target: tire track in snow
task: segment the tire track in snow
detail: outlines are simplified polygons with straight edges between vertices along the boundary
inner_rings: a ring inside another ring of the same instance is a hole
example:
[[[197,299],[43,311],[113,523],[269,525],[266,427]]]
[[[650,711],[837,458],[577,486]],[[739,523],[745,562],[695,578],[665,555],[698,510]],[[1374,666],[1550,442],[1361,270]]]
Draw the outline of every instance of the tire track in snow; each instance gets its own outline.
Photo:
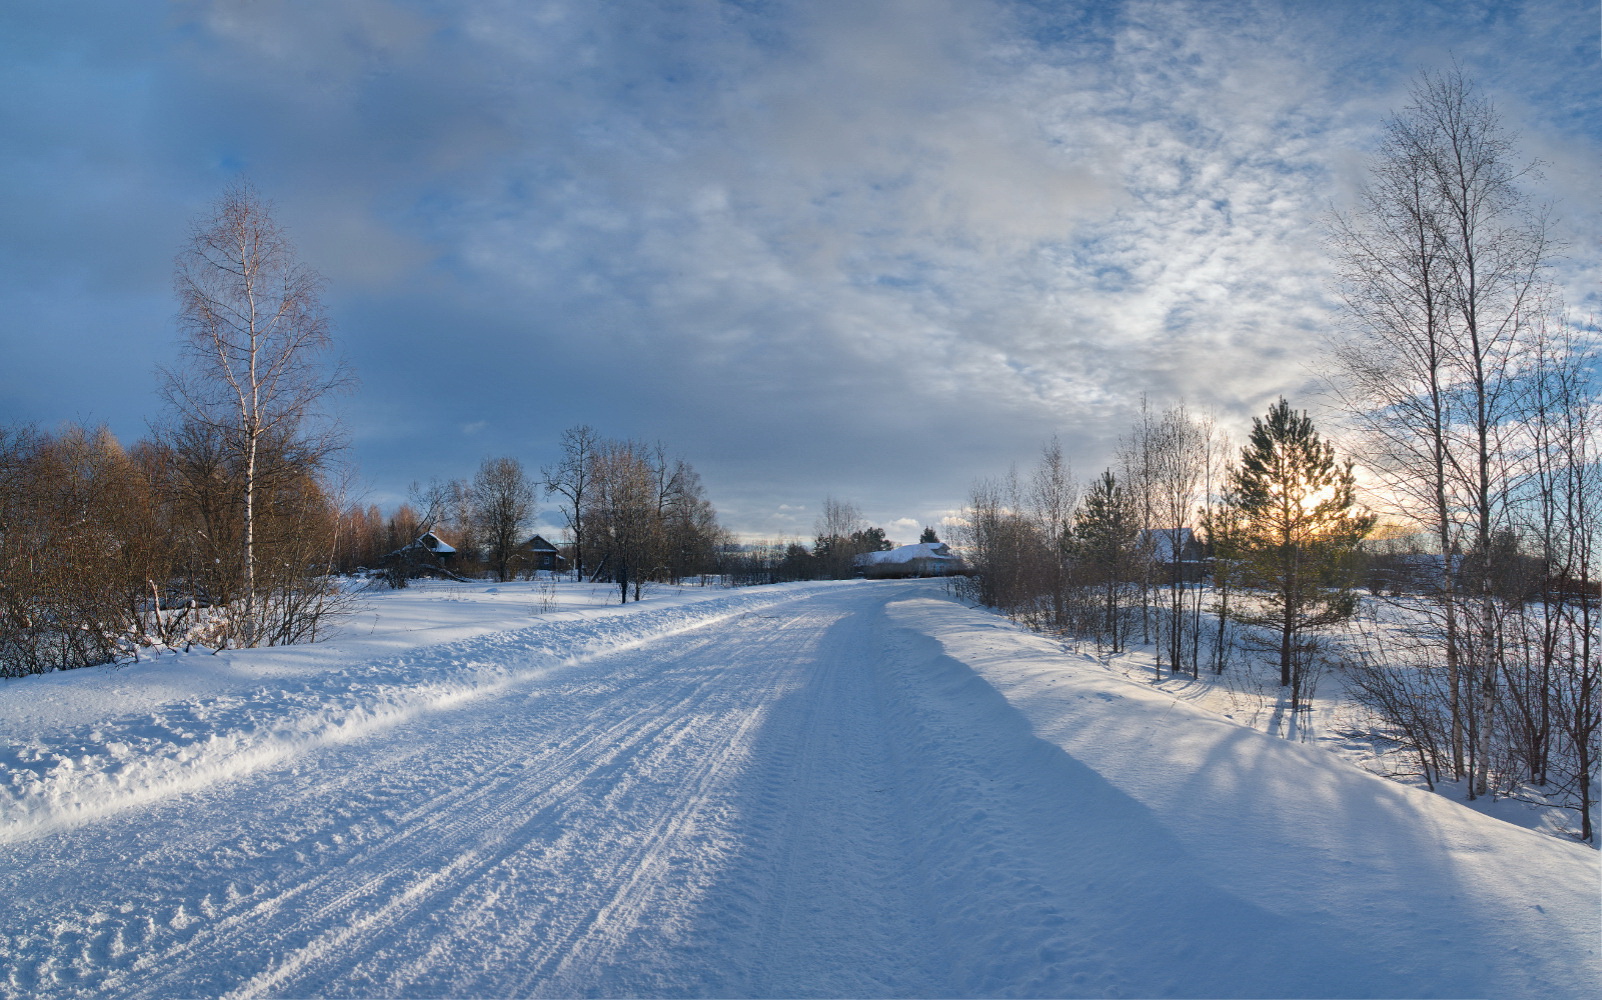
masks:
[[[510,685],[601,656],[639,648],[666,637],[728,621],[828,590],[827,584],[810,589],[728,593],[683,605],[613,610],[604,616],[535,622],[523,628],[487,634],[373,660],[331,661],[326,669],[184,697],[122,717],[101,719],[73,728],[35,731],[0,747],[0,843],[21,841],[102,819],[118,811],[235,780],[319,746],[356,741],[476,699],[493,698]],[[322,647],[286,648],[239,653],[259,666],[276,658],[318,657]]]
[[[676,703],[660,696],[651,681],[630,693],[640,710],[595,734],[539,780],[558,779],[530,805],[542,809],[588,788],[600,794],[582,796],[594,805],[568,821],[548,849],[558,862],[578,863],[591,881],[584,898],[538,912],[535,920],[520,920],[502,936],[497,949],[525,973],[515,987],[501,981],[487,987],[479,970],[440,979],[439,972],[463,967],[454,957],[462,951],[474,953],[466,966],[475,966],[486,905],[470,905],[452,913],[450,925],[427,944],[425,957],[377,982],[384,991],[535,994],[571,992],[555,984],[586,973],[615,955],[648,907],[659,897],[665,857],[691,837],[725,765],[743,749],[741,736],[758,719],[769,692],[749,688],[722,671],[689,671],[691,686]],[[513,856],[542,828],[537,819],[507,838],[510,848],[452,880],[441,891],[490,899],[490,910],[500,895],[485,886],[499,882],[515,892],[515,880],[497,879],[494,869]],[[315,977],[277,975],[240,992],[242,996],[310,987],[322,993],[345,972],[361,973],[359,961],[347,969],[319,968]],[[700,638],[651,652],[645,668],[656,668],[658,658],[689,659],[705,655],[709,639]],[[314,965],[327,950],[314,947],[302,965]],[[781,673],[768,676],[768,689],[788,683]],[[395,917],[410,916],[416,908],[408,898]],[[587,764],[591,749],[612,747]],[[653,787],[670,786],[671,795],[653,794]],[[536,936],[518,932],[532,925],[541,930]],[[354,942],[339,941],[342,951]],[[368,942],[357,951],[373,951]]]
[[[473,992],[472,976],[445,975],[466,952],[477,963],[485,949],[479,934],[497,914],[534,918],[539,934],[501,939],[496,960],[524,970],[519,981],[535,984],[545,974],[561,979],[616,952],[657,891],[675,846],[699,836],[702,812],[721,823],[713,802],[722,771],[738,758],[766,703],[790,682],[789,661],[781,656],[766,670],[762,649],[780,641],[787,628],[743,636],[741,666],[729,667],[732,645],[716,667],[706,664],[711,637],[693,632],[574,669],[560,686],[541,680],[513,686],[494,700],[495,725],[479,724],[456,740],[513,739],[500,753],[480,753],[456,787],[432,788],[427,802],[393,811],[379,839],[338,853],[339,868],[310,872],[279,857],[279,877],[189,933],[158,934],[120,974],[116,969],[85,970],[84,991],[157,995],[233,992],[237,995],[319,992]],[[307,807],[370,781],[361,767],[430,766],[406,733],[313,754],[324,767],[353,764],[345,776],[300,787],[296,803]],[[188,826],[182,851],[201,855],[219,848],[218,838],[197,834],[207,807],[238,816],[229,791],[220,791],[195,808],[188,802],[161,809]],[[592,881],[578,899],[556,898],[532,907],[526,870],[531,866],[553,872],[586,869]],[[438,715],[425,729],[443,732],[491,707],[482,704]],[[519,696],[548,714],[534,713],[537,731],[518,730]],[[300,844],[340,837],[326,822]],[[276,792],[284,777],[274,774],[248,784]],[[504,977],[497,988],[479,978],[478,991],[509,992]],[[365,766],[374,746],[388,751]],[[357,825],[372,818],[372,810],[354,815]],[[238,969],[258,970],[240,984]],[[177,906],[199,905],[192,893]],[[547,744],[531,757],[529,743]]]
[[[730,983],[729,993],[749,996],[938,995],[946,979],[941,937],[926,899],[917,843],[905,826],[901,789],[905,780],[881,700],[879,649],[882,608],[857,604],[855,615],[842,615],[822,637],[803,689],[778,712],[758,751],[763,755],[751,796],[758,805],[748,820],[751,833],[743,873],[730,883],[750,882],[742,907],[748,928],[726,948],[746,960],[742,975]]]
[[[527,795],[525,783],[499,782],[467,792],[472,801],[435,809],[412,824],[402,836],[384,846],[384,874],[350,887],[303,919],[302,926],[328,928],[267,971],[229,995],[243,997],[291,991],[301,978],[334,955],[371,952],[373,940],[394,931],[436,899],[478,881],[550,824],[545,814],[604,771],[614,768],[623,754],[616,741],[622,733],[637,741],[676,737],[678,728],[651,720],[644,726],[637,715],[596,731],[544,773],[529,776],[541,791]],[[664,706],[669,713],[685,709],[694,696]],[[432,844],[424,852],[414,853],[418,841]],[[461,845],[476,841],[482,845],[456,853]],[[316,969],[319,978],[328,977],[333,969]],[[377,901],[376,909],[364,910],[363,903]],[[466,804],[474,810],[467,816],[458,811]],[[357,865],[365,867],[372,859],[358,859]],[[399,880],[399,892],[389,885]]]
[[[563,804],[589,784],[609,784],[608,772],[617,772],[625,759],[655,741],[677,742],[689,724],[689,709],[705,696],[700,690],[663,690],[659,679],[644,677],[625,692],[643,708],[614,719],[610,702],[594,708],[578,733],[563,742],[553,760],[530,775],[471,789],[402,823],[404,833],[381,847],[385,861],[357,857],[350,866],[358,869],[383,868],[382,875],[352,886],[301,920],[303,926],[329,928],[237,991],[240,996],[289,991],[314,970],[318,979],[336,978],[334,968],[314,968],[336,955],[370,953],[374,939],[394,931],[430,903],[484,877],[541,832],[560,822]],[[355,920],[343,919],[347,913],[376,898],[380,907]],[[564,834],[553,849],[571,851],[571,834]],[[387,883],[400,879],[399,891]],[[464,844],[479,843],[458,854]]]

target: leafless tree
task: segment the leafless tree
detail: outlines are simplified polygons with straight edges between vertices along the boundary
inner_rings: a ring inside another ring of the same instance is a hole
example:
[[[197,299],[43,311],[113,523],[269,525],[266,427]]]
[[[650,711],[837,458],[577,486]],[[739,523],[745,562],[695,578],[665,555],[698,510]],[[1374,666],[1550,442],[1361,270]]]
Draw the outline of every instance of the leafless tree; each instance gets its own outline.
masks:
[[[1044,628],[1054,623],[1051,613],[1050,567],[1058,555],[1050,550],[1040,521],[1030,513],[1025,491],[1014,468],[1005,478],[975,482],[957,538],[970,574],[964,587],[970,597],[981,603],[1001,610],[1033,627]]]
[[[174,282],[180,305],[182,364],[163,372],[163,394],[185,420],[216,432],[238,472],[240,493],[240,550],[241,610],[230,638],[248,647],[264,641],[257,575],[258,490],[261,484],[260,456],[268,444],[315,467],[335,446],[332,434],[313,428],[321,401],[331,392],[351,384],[351,377],[341,366],[325,361],[331,338],[321,301],[322,278],[300,261],[291,242],[272,217],[270,208],[245,181],[230,186],[209,214],[196,221],[175,264]]]
[[[599,560],[591,575],[593,579],[605,574],[618,584],[621,602],[627,603],[631,583],[635,586],[635,599],[639,601],[644,580],[650,573],[657,549],[659,528],[657,480],[648,449],[634,441],[603,441],[594,454],[584,520],[592,548]]]
[[[1040,461],[1030,478],[1027,490],[1030,512],[1038,527],[1045,549],[1041,561],[1045,579],[1043,583],[1051,598],[1054,628],[1067,628],[1070,616],[1069,603],[1068,557],[1074,514],[1078,501],[1078,489],[1069,463],[1063,454],[1059,439],[1054,436],[1042,450]]]
[[[1199,603],[1200,590],[1192,594],[1187,585],[1187,536],[1194,532],[1197,508],[1202,501],[1210,448],[1210,428],[1191,416],[1181,403],[1167,409],[1143,437],[1149,472],[1149,500],[1155,521],[1151,528],[1155,548],[1164,557],[1154,562],[1168,588],[1168,606],[1162,620],[1156,662],[1160,671],[1165,644],[1170,671],[1179,672],[1188,659],[1195,673],[1199,640],[1187,611],[1188,597]],[[1186,639],[1191,644],[1187,654]]]
[[[660,565],[668,581],[677,583],[693,573],[708,573],[715,563],[717,547],[723,539],[724,533],[718,523],[716,510],[706,496],[700,476],[690,464],[682,459],[667,460],[659,447],[657,460],[658,506],[661,523],[661,542]]]
[[[1207,562],[1214,602],[1211,610],[1215,611],[1218,628],[1214,636],[1211,666],[1215,674],[1222,673],[1227,661],[1228,644],[1227,639],[1228,567],[1221,564],[1213,538],[1213,526],[1226,530],[1225,519],[1217,514],[1222,509],[1231,443],[1228,435],[1220,430],[1212,416],[1208,414],[1200,419],[1199,424],[1205,440],[1203,467],[1202,505],[1198,511],[1199,528],[1212,557]],[[1192,667],[1193,677],[1198,673],[1202,627],[1202,615],[1205,603],[1199,590],[1193,610],[1195,619],[1194,630],[1197,638]]]
[[[404,589],[412,579],[424,573],[438,573],[444,569],[435,554],[424,549],[420,543],[423,536],[440,528],[460,505],[465,486],[461,481],[443,480],[435,477],[426,484],[414,480],[409,487],[409,502],[402,504],[389,519],[386,526],[386,554],[384,558],[384,579],[393,589]]]
[[[1120,469],[1117,477],[1124,497],[1135,517],[1137,532],[1137,555],[1149,564],[1154,554],[1152,530],[1158,527],[1156,475],[1158,426],[1147,397],[1143,394],[1141,398],[1139,418],[1127,436],[1121,439],[1118,451]],[[1139,599],[1138,603],[1142,642],[1153,641],[1152,574],[1146,571],[1138,577]]]
[[[1602,456],[1598,450],[1597,421],[1602,405],[1594,376],[1602,353],[1593,323],[1583,330],[1562,318],[1539,327],[1535,347],[1539,370],[1524,398],[1529,473],[1520,506],[1538,556],[1518,561],[1536,567],[1539,580],[1533,591],[1509,601],[1524,637],[1518,657],[1502,662],[1512,746],[1517,763],[1533,784],[1559,786],[1577,805],[1581,818],[1581,838],[1595,843],[1593,812],[1602,723],[1602,650],[1596,639],[1602,619]]]
[[[1429,525],[1440,554],[1434,597],[1442,630],[1440,650],[1447,669],[1452,769],[1458,777],[1471,777],[1470,796],[1486,791],[1498,683],[1499,615],[1493,561],[1498,536],[1515,527],[1511,508],[1520,476],[1514,444],[1519,432],[1518,409],[1534,367],[1530,334],[1548,307],[1546,274],[1553,251],[1545,212],[1532,207],[1518,182],[1535,167],[1516,164],[1513,141],[1493,106],[1458,69],[1421,76],[1405,111],[1391,118],[1355,212],[1334,218],[1333,238],[1351,323],[1334,350],[1341,393],[1371,439],[1365,458],[1381,474],[1406,515]]]
[[[841,579],[852,576],[854,557],[866,549],[860,544],[870,527],[855,502],[826,497],[816,522],[813,550],[819,574],[825,578]]]
[[[579,425],[563,431],[561,438],[562,455],[556,464],[542,467],[541,474],[546,495],[560,497],[560,506],[573,539],[573,567],[576,574],[583,579],[586,567],[587,545],[585,517],[591,500],[595,463],[603,444],[597,432],[589,425]]]
[[[498,581],[504,582],[513,578],[520,548],[525,541],[524,533],[535,513],[535,490],[525,475],[522,465],[514,458],[486,458],[466,490],[469,518],[484,549],[485,556]]]

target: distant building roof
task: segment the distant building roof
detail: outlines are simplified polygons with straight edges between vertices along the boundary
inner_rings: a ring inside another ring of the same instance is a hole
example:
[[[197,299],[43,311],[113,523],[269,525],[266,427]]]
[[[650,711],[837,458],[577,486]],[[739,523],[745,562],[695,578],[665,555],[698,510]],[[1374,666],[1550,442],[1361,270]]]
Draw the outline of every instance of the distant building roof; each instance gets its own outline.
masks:
[[[418,538],[413,544],[440,555],[456,553],[456,549],[447,543],[433,532],[429,531]]]
[[[1153,559],[1162,562],[1176,562],[1193,557],[1198,544],[1191,528],[1175,528],[1144,529],[1137,533],[1136,543],[1142,549],[1150,552]],[[1175,553],[1177,543],[1178,554]]]
[[[914,545],[901,545],[891,550],[874,553],[862,553],[851,561],[853,566],[866,571],[872,567],[884,572],[905,567],[910,571],[916,568],[928,575],[935,575],[954,571],[961,561],[945,542],[919,542]]]

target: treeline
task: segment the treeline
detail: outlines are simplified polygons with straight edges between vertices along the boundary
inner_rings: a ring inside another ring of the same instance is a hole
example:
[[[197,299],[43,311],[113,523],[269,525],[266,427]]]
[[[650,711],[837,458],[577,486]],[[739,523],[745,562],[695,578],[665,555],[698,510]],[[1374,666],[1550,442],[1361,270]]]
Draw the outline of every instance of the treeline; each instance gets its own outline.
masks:
[[[1057,441],[1048,444],[1033,472],[975,484],[961,538],[971,571],[966,586],[974,599],[1017,616],[1034,627],[1089,638],[1110,654],[1124,651],[1133,643],[1153,646],[1155,673],[1223,673],[1242,642],[1275,663],[1292,711],[1306,705],[1325,630],[1352,617],[1363,558],[1359,546],[1374,518],[1357,506],[1351,462],[1341,462],[1307,417],[1282,400],[1255,421],[1250,439],[1232,461],[1227,440],[1211,424],[1177,405],[1156,416],[1146,409],[1120,445],[1118,462],[1087,483],[1077,483]]]
[[[738,585],[767,584],[810,580],[849,579],[857,575],[856,559],[859,555],[893,549],[897,543],[887,538],[884,530],[868,523],[855,503],[827,497],[815,525],[815,534],[810,546],[798,539],[771,540],[727,547],[721,562],[721,571],[729,582]],[[925,528],[920,541],[938,541],[933,528]]]
[[[352,605],[355,587],[338,577],[357,575],[398,587],[423,574],[508,581],[538,569],[529,542],[541,490],[556,500],[575,543],[560,547],[574,572],[589,580],[616,582],[622,596],[640,597],[644,584],[717,574],[739,557],[690,463],[668,457],[662,446],[607,440],[583,426],[563,434],[564,460],[533,478],[515,458],[487,458],[471,479],[429,483],[387,516],[375,505],[343,505],[334,485],[330,441],[300,436],[287,446],[265,439],[256,448],[250,529],[254,568],[250,634],[259,646],[315,641]],[[242,645],[245,632],[245,450],[226,434],[191,420],[125,447],[105,428],[0,428],[0,676],[15,676],[127,659],[152,646]],[[431,531],[454,549],[448,563],[417,543]]]
[[[412,486],[410,499],[386,516],[376,504],[348,511],[349,536],[335,564],[342,573],[370,573],[398,588],[420,575],[488,576],[502,582],[537,572],[539,554],[529,547],[541,495],[556,506],[570,539],[555,546],[566,571],[581,579],[618,583],[623,599],[631,592],[637,601],[648,582],[676,583],[719,573],[729,542],[697,472],[689,462],[668,455],[665,445],[604,438],[590,426],[577,426],[561,433],[561,459],[532,476],[515,457],[486,458],[472,478]],[[452,549],[448,561],[417,543],[430,532]]]
[[[220,646],[241,641],[245,629],[244,477],[238,442],[199,423],[185,423],[125,449],[108,430],[68,426],[52,434],[29,428],[0,428],[0,677],[108,662],[136,654],[140,646],[198,644]],[[260,441],[254,473],[254,586],[249,633],[259,645],[315,641],[349,600],[327,577],[340,549],[343,524],[324,472],[325,456],[306,442]]]

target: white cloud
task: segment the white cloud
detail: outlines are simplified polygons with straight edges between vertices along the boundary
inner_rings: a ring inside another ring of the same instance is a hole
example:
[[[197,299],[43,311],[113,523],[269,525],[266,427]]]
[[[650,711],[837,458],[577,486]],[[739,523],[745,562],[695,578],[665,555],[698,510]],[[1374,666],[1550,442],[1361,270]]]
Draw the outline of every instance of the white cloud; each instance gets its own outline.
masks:
[[[888,522],[885,526],[887,536],[899,544],[907,544],[916,540],[922,529],[923,523],[914,518],[903,517]]]

